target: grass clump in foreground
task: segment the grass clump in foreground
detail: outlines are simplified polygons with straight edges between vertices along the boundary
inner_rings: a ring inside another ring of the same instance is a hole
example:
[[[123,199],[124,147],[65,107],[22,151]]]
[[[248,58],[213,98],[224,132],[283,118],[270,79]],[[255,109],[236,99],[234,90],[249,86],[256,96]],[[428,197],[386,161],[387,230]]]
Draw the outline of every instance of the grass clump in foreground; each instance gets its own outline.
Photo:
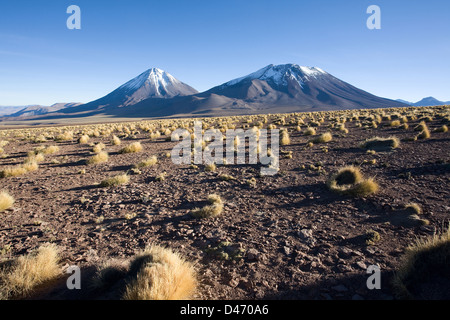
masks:
[[[374,245],[381,240],[381,238],[380,234],[376,231],[369,229],[365,234],[365,239],[366,245]]]
[[[143,148],[140,142],[135,142],[123,148],[118,152],[122,154],[127,153],[134,153],[139,152],[143,150]]]
[[[107,152],[103,151],[101,151],[90,158],[85,162],[89,165],[102,163],[107,162],[109,158],[109,154]]]
[[[207,205],[202,208],[195,208],[189,213],[196,218],[210,218],[215,217],[221,214],[223,210],[223,202],[220,196],[216,194],[211,194],[213,195],[208,196],[208,201],[211,205]]]
[[[14,298],[22,298],[28,296],[37,286],[54,279],[62,273],[58,264],[58,250],[56,246],[52,244],[48,244],[40,247],[36,250],[26,255],[13,260],[2,263],[0,271],[0,300],[4,300]]]
[[[400,144],[400,140],[396,137],[389,137],[385,138],[379,137],[374,137],[364,141],[360,146],[362,148],[370,150],[380,151],[384,151],[391,150],[397,148]]]
[[[117,175],[106,179],[104,180],[100,183],[100,187],[108,187],[121,185],[126,184],[128,183],[130,179],[128,175],[126,174],[120,174],[122,175]]]
[[[2,212],[12,207],[15,201],[13,197],[5,191],[1,191],[0,194],[0,212]]]
[[[332,134],[330,132],[326,132],[315,138],[311,140],[312,142],[317,144],[318,143],[326,143],[331,141],[332,139]]]
[[[374,180],[373,178],[369,178],[365,179],[360,171],[358,167],[352,166],[348,166],[340,169],[330,177],[327,183],[328,188],[333,191],[341,194],[348,195],[356,197],[363,197],[377,192],[379,188],[378,184]]]
[[[158,161],[156,156],[153,156],[149,158],[140,162],[134,167],[139,168],[140,168],[152,166],[156,164],[157,164]]]
[[[393,279],[393,286],[396,297],[400,299],[417,299],[446,300],[450,299],[450,291],[448,290],[450,282],[450,270],[449,266],[450,260],[450,227],[444,232],[425,239],[419,240],[414,244],[408,247],[403,257],[402,262]]]
[[[169,249],[158,246],[151,246],[136,256],[131,263],[129,272],[135,274],[132,280],[128,282],[123,297],[126,300],[184,300],[190,298],[196,290],[197,283],[195,270],[192,264],[186,261],[177,253]]]

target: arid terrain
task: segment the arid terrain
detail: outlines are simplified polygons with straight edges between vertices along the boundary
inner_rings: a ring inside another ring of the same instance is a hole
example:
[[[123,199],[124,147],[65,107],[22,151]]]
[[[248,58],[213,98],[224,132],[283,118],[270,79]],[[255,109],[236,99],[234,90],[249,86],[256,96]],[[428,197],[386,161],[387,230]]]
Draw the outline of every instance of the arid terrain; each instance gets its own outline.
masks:
[[[58,146],[56,153],[43,154],[36,169],[20,175],[0,177],[0,190],[6,190],[15,200],[14,205],[0,214],[0,261],[17,258],[46,243],[56,244],[60,251],[61,278],[32,292],[27,298],[52,299],[121,299],[121,280],[112,283],[108,290],[90,290],[89,280],[96,268],[107,261],[128,259],[149,245],[155,244],[173,249],[194,265],[199,281],[193,300],[245,299],[396,299],[392,279],[408,246],[447,228],[450,218],[450,133],[441,128],[450,123],[450,106],[437,107],[386,109],[246,116],[202,119],[208,127],[265,128],[272,124],[288,130],[290,142],[280,146],[280,168],[275,176],[260,176],[260,165],[217,164],[215,170],[207,171],[204,165],[175,165],[168,154],[178,142],[169,140],[172,131],[183,126],[192,127],[193,119],[154,120],[81,126],[20,128],[0,131],[0,141],[4,141],[0,155],[0,171],[22,164],[35,148]],[[357,166],[365,177],[373,177],[379,187],[376,193],[356,197],[334,192],[327,186],[328,178],[339,169],[351,165]],[[205,206],[210,194],[220,195],[224,210],[216,217],[200,219],[190,215],[192,209]],[[416,292],[418,298],[448,298],[448,282],[435,282],[435,287],[427,283]],[[399,146],[372,151],[361,147],[361,142],[374,137],[397,137]],[[80,266],[83,277],[82,290],[67,290],[65,269],[72,265]],[[369,290],[366,284],[369,265],[378,265],[381,271],[381,289]],[[86,160],[94,156],[93,147],[101,142],[109,156],[106,162],[87,164]],[[404,206],[411,203],[421,206],[420,220],[403,219]],[[116,186],[101,186],[101,182],[107,178],[128,172],[129,182]],[[139,141],[143,148],[140,152],[123,153],[120,149]],[[323,143],[308,143],[329,130],[333,140]],[[135,168],[142,160],[157,156],[157,164]],[[423,121],[430,135],[417,137],[424,131],[415,129]],[[122,141],[119,146],[110,142],[114,134]],[[304,135],[309,126],[316,130],[316,135]],[[90,137],[84,144],[78,140],[83,134]],[[67,140],[57,136],[71,131]]]

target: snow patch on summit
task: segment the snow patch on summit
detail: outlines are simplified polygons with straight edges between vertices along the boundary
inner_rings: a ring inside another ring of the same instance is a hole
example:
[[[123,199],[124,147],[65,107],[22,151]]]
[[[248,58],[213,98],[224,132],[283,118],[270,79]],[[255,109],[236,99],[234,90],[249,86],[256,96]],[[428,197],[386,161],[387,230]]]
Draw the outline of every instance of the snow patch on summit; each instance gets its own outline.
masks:
[[[164,71],[155,67],[144,72],[135,78],[129,81],[120,87],[120,89],[136,90],[145,85],[146,83],[151,86],[155,88],[159,92],[159,88],[163,88],[165,89],[169,86],[181,83],[176,78]]]
[[[244,80],[253,80],[257,79],[262,80],[270,80],[277,85],[281,86],[285,86],[288,84],[288,80],[294,80],[298,82],[301,87],[305,82],[311,78],[316,78],[323,75],[328,74],[320,68],[312,67],[299,66],[295,64],[275,65],[271,64],[257,71],[246,76],[229,81],[225,85],[229,86],[234,85]]]

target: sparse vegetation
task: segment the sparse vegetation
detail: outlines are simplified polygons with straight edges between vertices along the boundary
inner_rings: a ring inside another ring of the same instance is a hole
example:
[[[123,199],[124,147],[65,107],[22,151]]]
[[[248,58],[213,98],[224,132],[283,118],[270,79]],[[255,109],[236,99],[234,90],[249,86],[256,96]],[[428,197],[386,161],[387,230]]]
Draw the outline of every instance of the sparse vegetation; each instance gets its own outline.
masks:
[[[44,245],[27,255],[21,256],[16,259],[3,264],[0,270],[0,300],[16,298],[22,298],[28,295],[38,286],[61,275],[61,271],[58,263],[59,259],[57,246],[48,244],[50,245]]]
[[[360,146],[361,148],[370,149],[368,150],[382,151],[391,150],[397,148],[400,144],[400,140],[396,137],[380,138],[382,137],[374,137],[364,141]]]
[[[100,152],[88,159],[87,162],[88,165],[97,164],[107,162],[109,158],[109,154],[108,153],[104,151],[100,151]]]
[[[126,300],[182,300],[191,298],[196,289],[197,284],[196,273],[193,265],[185,260],[178,254],[169,249],[157,246],[153,246],[148,248],[136,256],[132,262],[130,268],[130,273],[135,274],[127,284],[123,298]]]
[[[157,164],[158,161],[156,156],[154,156],[147,158],[147,159],[140,162],[135,166],[138,168],[142,168],[152,166],[156,164]]]
[[[207,205],[202,208],[196,208],[191,211],[191,215],[197,218],[212,218],[217,216],[221,214],[223,210],[223,205],[224,205],[222,200],[221,197],[216,194],[211,194],[213,195],[208,196],[208,201],[211,205]]]
[[[312,140],[312,142],[316,144],[319,143],[326,143],[331,141],[332,139],[332,134],[330,132],[326,132],[317,137]]]
[[[348,166],[343,168],[342,168],[330,177],[327,183],[329,189],[335,192],[356,197],[363,197],[378,192],[379,187],[373,178],[364,179],[362,174],[359,168],[352,166]]]
[[[0,191],[0,213],[12,207],[15,201],[14,199],[8,192],[4,191]]]
[[[135,142],[123,148],[118,152],[120,153],[134,153],[139,152],[143,150],[143,148],[140,142]]]
[[[393,285],[396,297],[400,299],[449,299],[448,284],[450,280],[450,270],[448,266],[450,259],[450,227],[447,231],[432,236],[425,239],[418,240],[412,245],[408,247],[403,257],[401,266],[398,269],[393,280]]]
[[[100,187],[108,187],[121,185],[126,184],[128,183],[130,179],[128,175],[126,174],[120,174],[106,179],[104,180],[100,183]]]

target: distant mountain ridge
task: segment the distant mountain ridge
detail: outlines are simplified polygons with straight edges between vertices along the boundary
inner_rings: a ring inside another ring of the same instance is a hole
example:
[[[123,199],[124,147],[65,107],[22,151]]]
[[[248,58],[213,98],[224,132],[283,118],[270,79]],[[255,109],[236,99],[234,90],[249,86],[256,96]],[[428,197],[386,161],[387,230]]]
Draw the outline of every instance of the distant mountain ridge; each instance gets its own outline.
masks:
[[[339,79],[317,67],[308,67],[291,64],[275,65],[271,64],[250,74],[225,82],[206,91],[200,92],[161,69],[153,68],[147,70],[117,88],[105,96],[88,103],[46,107],[35,107],[22,110],[8,117],[14,119],[54,119],[72,117],[86,117],[100,115],[111,117],[159,117],[205,115],[211,116],[312,111],[394,107],[404,107],[408,104],[376,96]]]
[[[399,99],[395,100],[406,104],[412,106],[426,106],[445,105],[449,105],[450,103],[450,101],[440,101],[433,97],[426,97],[419,101],[414,103],[409,101]]]
[[[47,114],[51,112],[54,112],[67,108],[75,107],[82,104],[80,103],[56,103],[50,106],[34,105],[27,106],[13,113],[4,116],[6,117],[17,118],[43,115]]]

